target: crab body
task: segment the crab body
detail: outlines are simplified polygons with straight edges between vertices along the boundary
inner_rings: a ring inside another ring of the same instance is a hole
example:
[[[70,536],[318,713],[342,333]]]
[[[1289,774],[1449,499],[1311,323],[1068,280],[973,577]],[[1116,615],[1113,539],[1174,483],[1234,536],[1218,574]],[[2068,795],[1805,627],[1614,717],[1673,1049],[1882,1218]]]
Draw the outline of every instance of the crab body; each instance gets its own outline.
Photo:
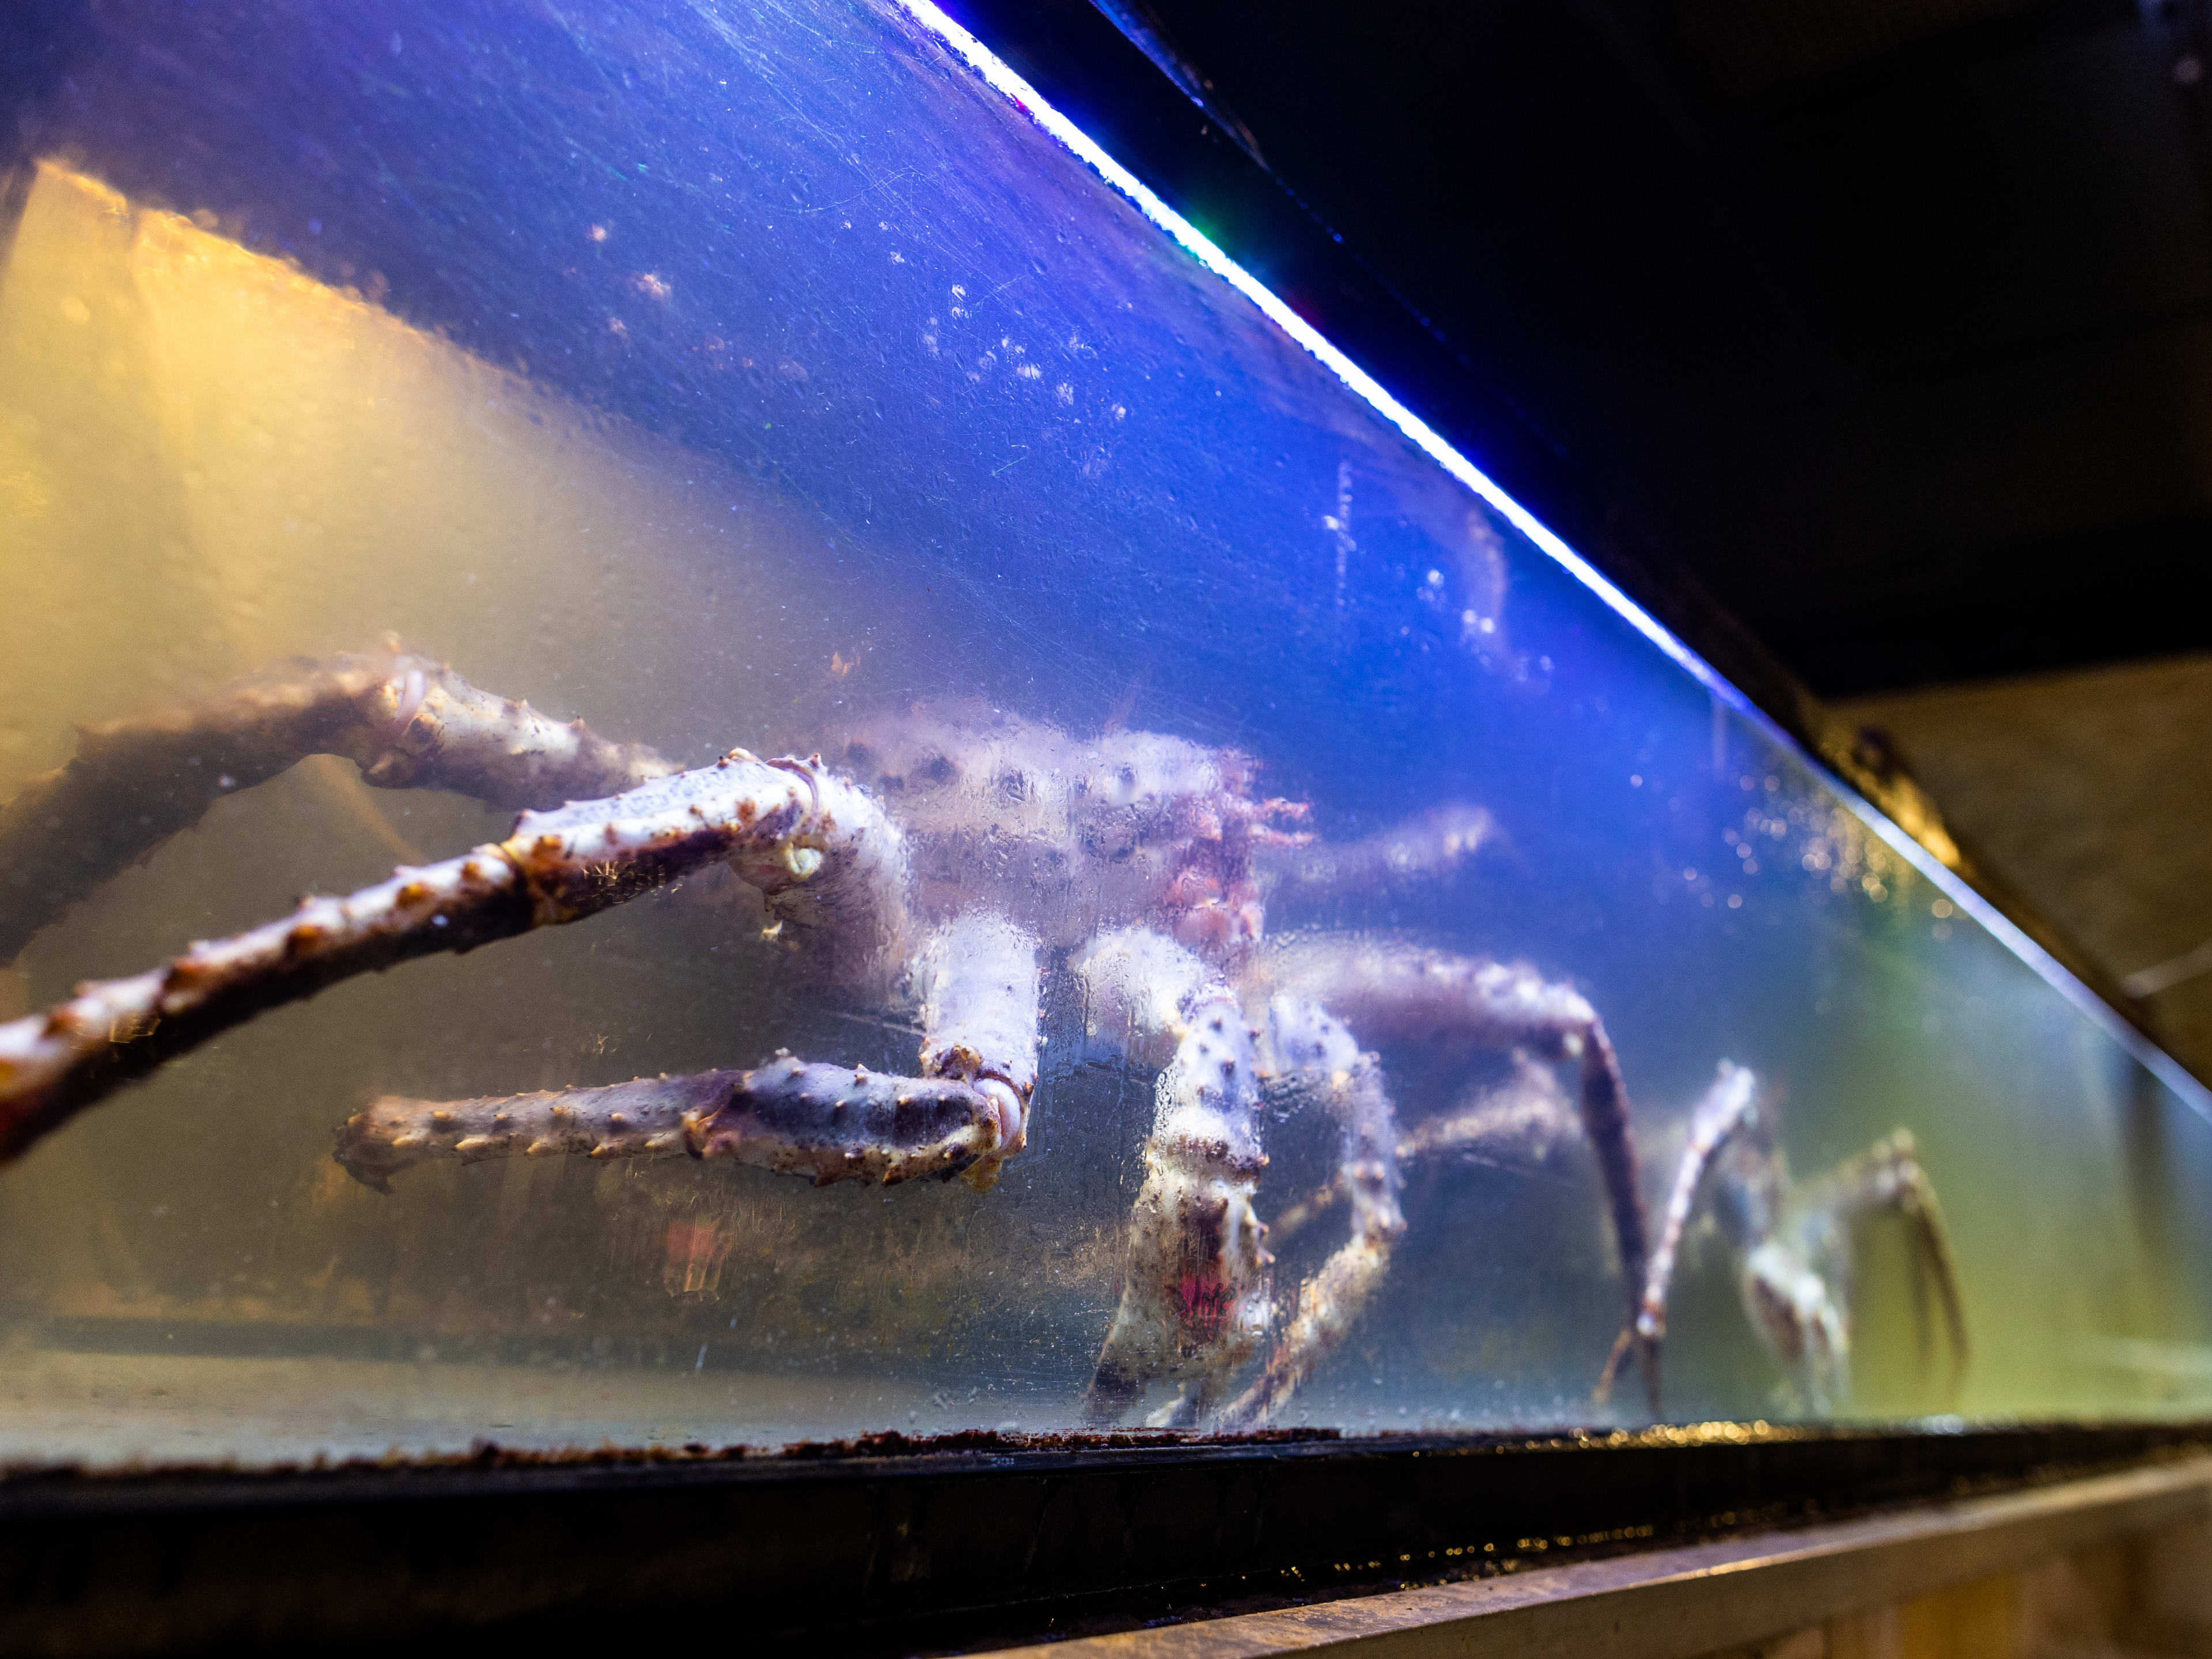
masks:
[[[1051,726],[975,704],[910,708],[854,725],[832,753],[837,770],[879,798],[907,839],[911,888],[924,914],[951,914],[987,892],[995,908],[1050,949],[1068,950],[1113,926],[1146,921],[1186,943],[1220,953],[1259,935],[1262,924],[1255,848],[1298,844],[1303,838],[1274,827],[1304,815],[1303,806],[1251,798],[1255,766],[1240,754],[1155,732],[1121,731],[1080,741]]]

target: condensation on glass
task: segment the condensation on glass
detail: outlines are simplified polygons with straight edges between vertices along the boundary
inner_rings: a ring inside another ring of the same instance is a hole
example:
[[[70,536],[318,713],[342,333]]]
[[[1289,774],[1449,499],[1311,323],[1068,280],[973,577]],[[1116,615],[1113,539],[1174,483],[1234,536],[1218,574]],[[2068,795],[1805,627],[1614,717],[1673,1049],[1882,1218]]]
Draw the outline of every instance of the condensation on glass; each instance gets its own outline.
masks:
[[[270,1462],[509,1446],[766,1445],[868,1433],[1316,1425],[1355,1432],[1675,1419],[2131,1415],[2204,1407],[2212,1130],[2186,1100],[1782,740],[1656,648],[898,10],[817,0],[771,13],[599,7],[583,22],[406,4],[346,19],[103,7],[35,87],[0,271],[0,831],[8,1165],[0,1171],[0,1460]]]

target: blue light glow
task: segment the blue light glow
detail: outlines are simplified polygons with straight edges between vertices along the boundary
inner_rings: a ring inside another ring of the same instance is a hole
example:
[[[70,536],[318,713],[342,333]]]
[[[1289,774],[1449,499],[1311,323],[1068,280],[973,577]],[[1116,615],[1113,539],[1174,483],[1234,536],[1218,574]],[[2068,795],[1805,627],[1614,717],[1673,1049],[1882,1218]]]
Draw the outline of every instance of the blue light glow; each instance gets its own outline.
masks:
[[[1796,738],[1274,294],[1175,210],[1040,94],[1013,70],[929,0],[898,0],[901,7],[1045,132],[1095,172],[1211,272],[1221,278],[1434,461],[1480,498],[1724,704],[1774,741],[1799,754],[1887,845],[2056,988],[2201,1116],[2212,1121],[2212,1091],[2148,1039],[2021,928],[1881,811],[1804,750]]]

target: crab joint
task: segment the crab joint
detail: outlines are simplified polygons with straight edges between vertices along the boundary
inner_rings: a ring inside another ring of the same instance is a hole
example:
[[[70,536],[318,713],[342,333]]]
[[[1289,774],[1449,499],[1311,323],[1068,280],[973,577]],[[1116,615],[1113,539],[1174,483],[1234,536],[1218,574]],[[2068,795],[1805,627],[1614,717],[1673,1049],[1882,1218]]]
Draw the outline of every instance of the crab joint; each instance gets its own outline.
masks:
[[[924,1076],[963,1080],[988,1102],[999,1128],[999,1148],[969,1173],[969,1184],[986,1188],[994,1180],[1000,1163],[1025,1145],[1028,1103],[1036,1085],[1040,981],[1036,942],[1028,933],[998,916],[973,911],[956,917],[934,930],[918,953],[912,969],[913,986],[922,1004],[924,1036],[919,1056]]]

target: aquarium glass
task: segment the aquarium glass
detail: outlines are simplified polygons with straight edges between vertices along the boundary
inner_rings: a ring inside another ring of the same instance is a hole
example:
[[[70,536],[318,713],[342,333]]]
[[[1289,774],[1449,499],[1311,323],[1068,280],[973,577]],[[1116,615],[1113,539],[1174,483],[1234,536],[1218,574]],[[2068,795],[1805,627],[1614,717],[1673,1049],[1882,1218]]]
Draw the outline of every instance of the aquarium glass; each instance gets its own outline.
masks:
[[[519,1448],[776,1446],[873,1434],[1456,1431],[1708,1419],[2113,1418],[2203,1411],[2212,1386],[2212,1135],[2204,1093],[1420,423],[934,12],[854,0],[756,6],[125,3],[32,15],[39,50],[0,68],[15,135],[0,233],[0,1084],[15,1154],[0,1176],[0,1463],[283,1463]],[[1695,1127],[1726,1129],[1684,1208],[1666,1313],[1616,1352]],[[312,895],[372,894],[223,946]]]

